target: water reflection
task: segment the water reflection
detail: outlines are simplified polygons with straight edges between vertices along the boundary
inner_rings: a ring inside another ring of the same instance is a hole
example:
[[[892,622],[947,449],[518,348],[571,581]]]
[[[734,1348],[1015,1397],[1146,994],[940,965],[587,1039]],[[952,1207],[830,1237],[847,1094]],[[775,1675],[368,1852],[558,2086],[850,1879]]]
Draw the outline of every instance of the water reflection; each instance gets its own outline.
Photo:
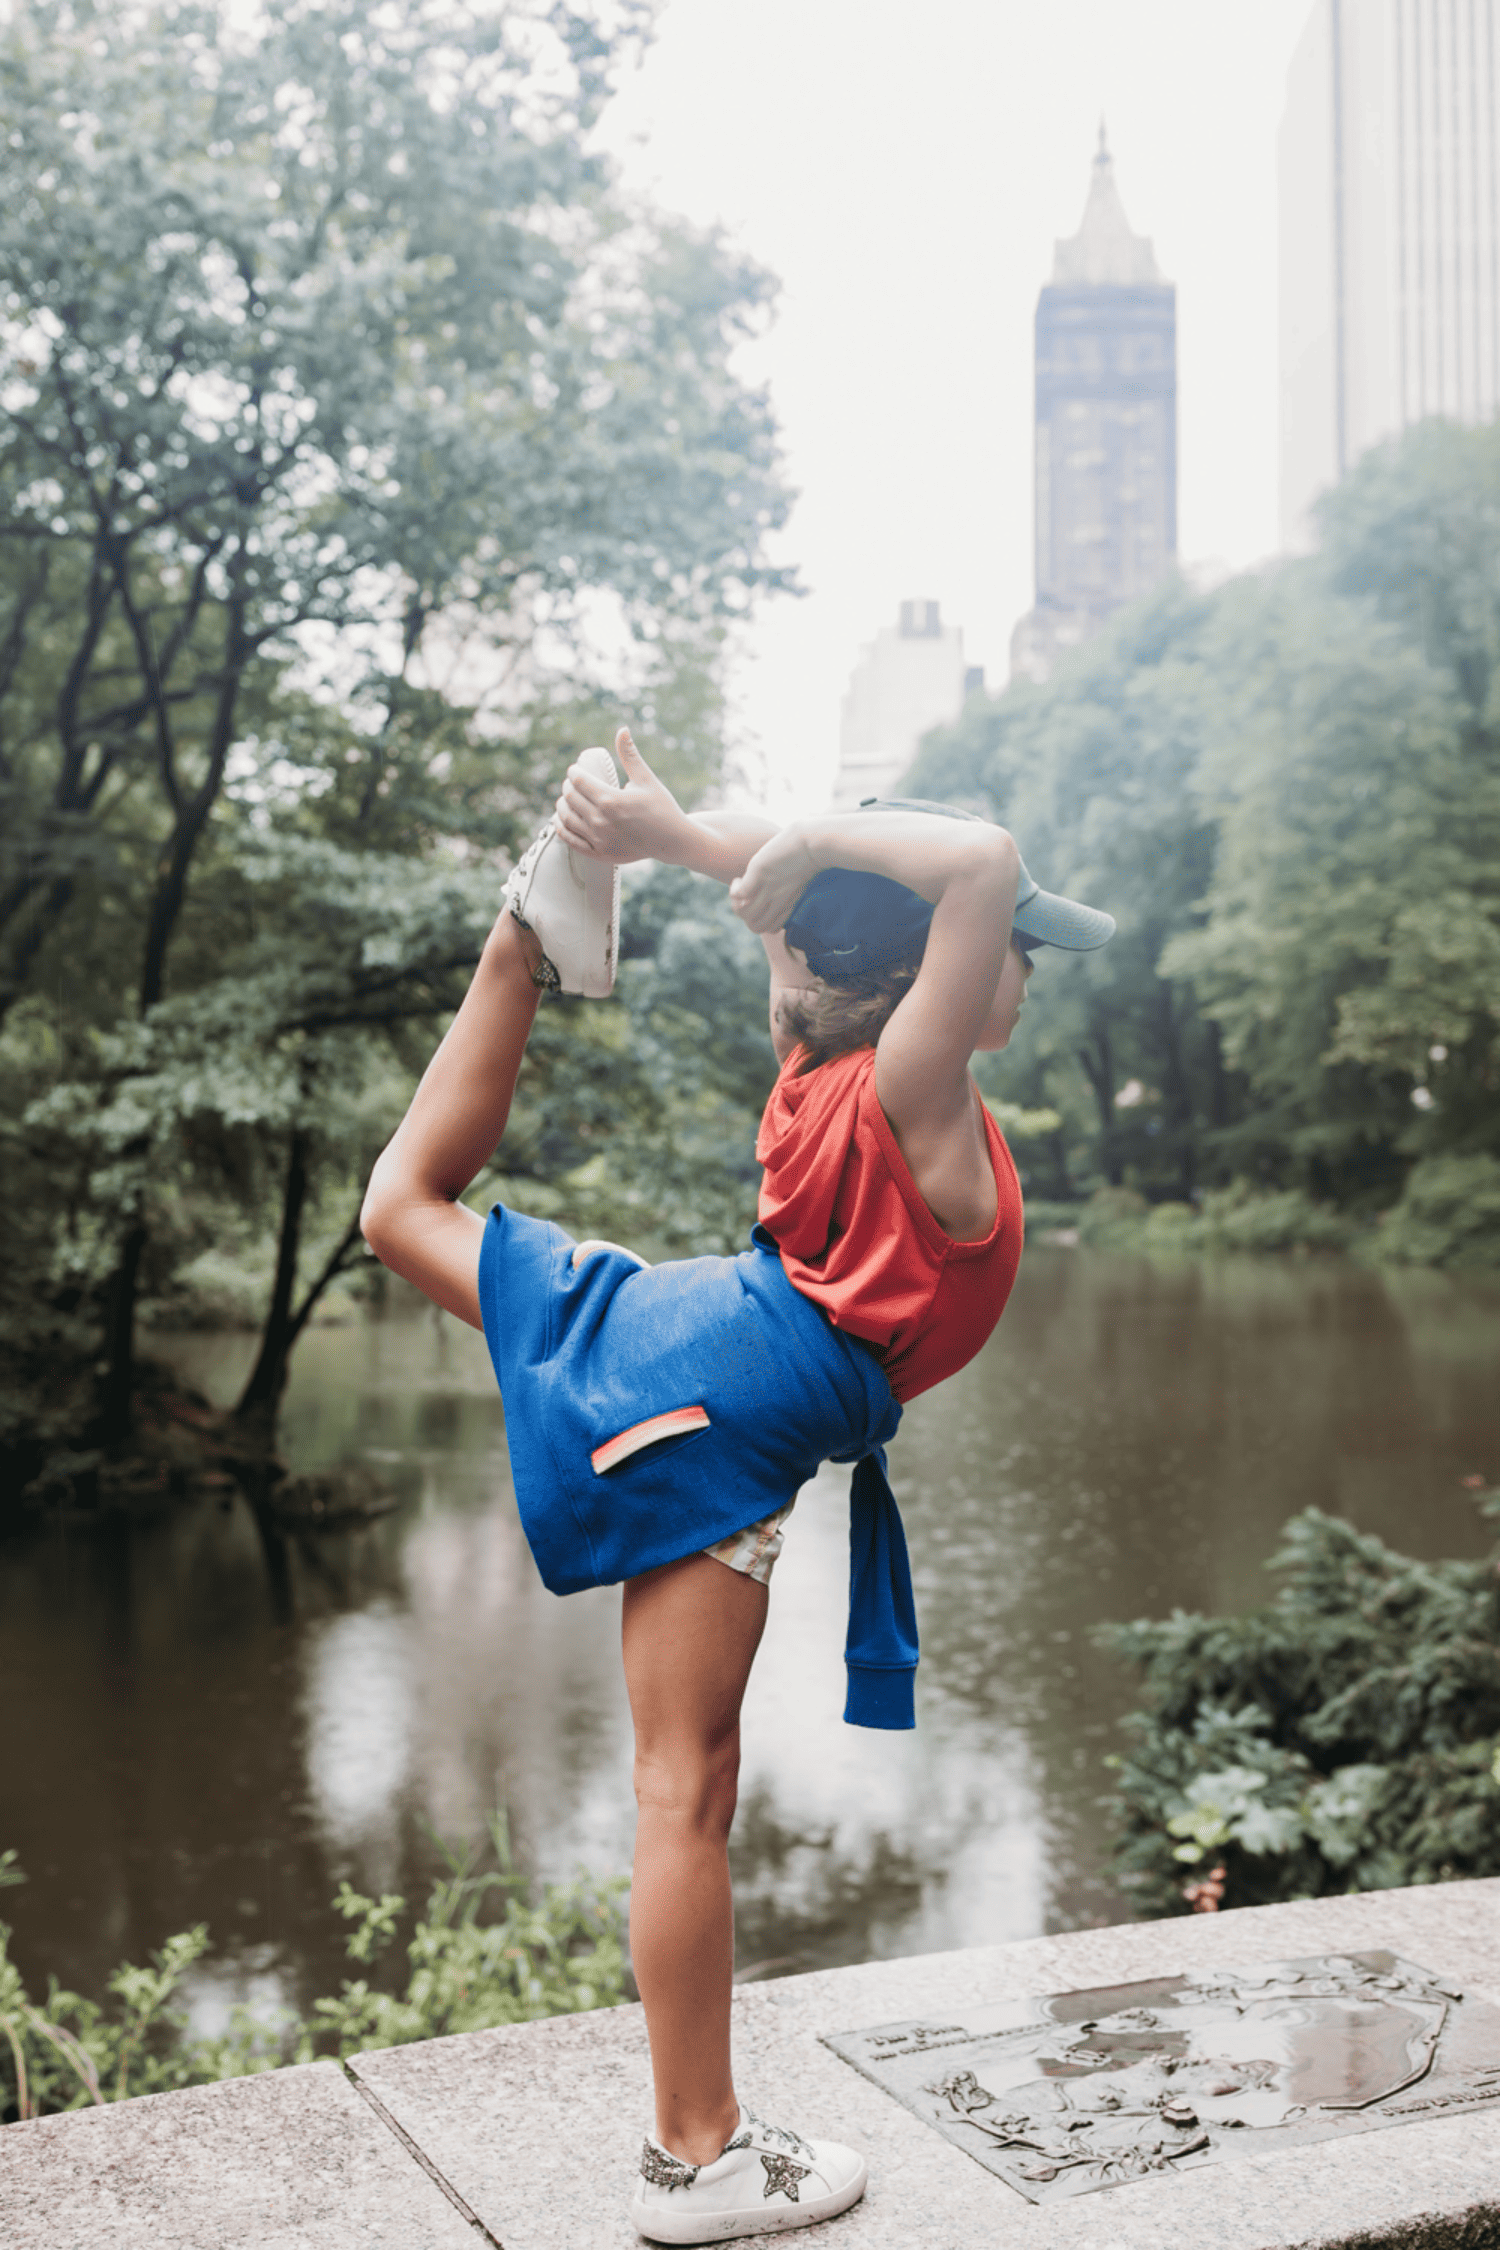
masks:
[[[1422,1554],[1480,1552],[1486,1542],[1459,1479],[1500,1473],[1494,1407],[1500,1295],[1426,1274],[1384,1278],[1331,1264],[1154,1265],[1030,1251],[1010,1313],[979,1361],[910,1410],[891,1459],[916,1562],[924,1647],[917,1735],[873,1736],[841,1725],[847,1509],[844,1471],[824,1472],[794,1515],[747,1708],[745,1789],[734,1843],[742,1961],[752,1972],[1014,1937],[1123,1912],[1106,1872],[1101,1759],[1131,1688],[1087,1638],[1097,1619],[1250,1603],[1267,1590],[1260,1567],[1287,1515],[1313,1501]],[[632,1819],[616,1592],[554,1600],[538,1584],[516,1518],[498,1402],[481,1339],[424,1311],[310,1334],[296,1362],[285,1437],[299,1467],[365,1458],[397,1484],[401,1510],[367,1528],[264,1544],[241,1501],[94,1538],[58,1531],[0,1551],[0,1825],[34,1880],[7,1900],[25,1970],[98,1991],[111,1965],[207,1918],[220,1951],[198,1994],[209,2018],[240,1993],[309,1999],[344,1973],[343,1924],[327,1905],[339,1879],[420,1895],[437,1862],[428,1831],[473,1835],[494,1803],[507,1802],[522,1849],[547,1872],[628,1866]],[[193,1336],[173,1348],[189,1376],[226,1398],[243,1372],[247,1340]]]
[[[378,1856],[388,1863],[378,1878],[381,1889],[393,1879],[398,1852],[400,1807],[413,1766],[415,1719],[411,1676],[415,1638],[408,1620],[383,1603],[319,1623],[307,1639],[305,1701],[307,1785],[327,1834],[346,1853],[360,1847],[367,1864]]]

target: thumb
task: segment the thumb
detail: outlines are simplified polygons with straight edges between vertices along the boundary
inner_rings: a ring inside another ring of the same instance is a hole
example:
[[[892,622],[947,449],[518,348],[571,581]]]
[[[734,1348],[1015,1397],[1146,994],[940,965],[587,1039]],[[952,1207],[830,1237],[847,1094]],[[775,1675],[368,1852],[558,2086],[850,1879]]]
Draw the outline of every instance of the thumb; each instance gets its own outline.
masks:
[[[625,768],[627,775],[631,780],[648,781],[654,778],[645,760],[635,745],[628,727],[620,727],[615,738],[615,754]]]

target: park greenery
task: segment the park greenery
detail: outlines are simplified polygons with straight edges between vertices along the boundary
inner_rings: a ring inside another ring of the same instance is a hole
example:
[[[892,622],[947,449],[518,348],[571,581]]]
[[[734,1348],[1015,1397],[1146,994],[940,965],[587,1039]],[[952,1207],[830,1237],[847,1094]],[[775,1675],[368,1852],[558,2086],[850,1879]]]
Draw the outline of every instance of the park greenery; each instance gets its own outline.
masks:
[[[436,1881],[406,1943],[406,1977],[394,1991],[372,1974],[343,1979],[338,1994],[316,2000],[303,2016],[289,2009],[269,2018],[238,2007],[222,2034],[194,2034],[182,2003],[184,1980],[210,1947],[204,1924],[170,1937],[145,1966],[124,1963],[110,1976],[106,2003],[63,1990],[52,1978],[45,1999],[33,2000],[9,1952],[10,1929],[0,1921],[0,2123],[71,2110],[360,2051],[617,2004],[628,1996],[621,1881],[579,1875],[573,1882],[536,1888],[514,1865],[504,1814],[489,1820],[489,1848],[437,1844],[448,1871]],[[407,1912],[398,1894],[363,1897],[345,1881],[333,1904],[352,1926],[346,1950],[354,1964],[370,1969],[394,1945]],[[0,1854],[0,1888],[26,1880],[11,1851]]]
[[[239,1323],[259,1337],[242,1396],[211,1434],[238,1470],[269,1455],[292,1350],[330,1292],[380,1293],[356,1223],[365,1177],[477,960],[505,875],[577,750],[628,717],[657,770],[692,805],[725,785],[724,662],[740,620],[792,581],[766,558],[788,506],[769,401],[735,372],[734,348],[766,318],[770,281],[722,242],[629,201],[593,144],[598,113],[648,27],[644,0],[111,0],[31,0],[0,25],[0,1152],[7,1186],[0,1282],[0,1500],[87,1502],[161,1484],[194,1457],[206,1418],[148,1363],[151,1324]],[[1120,933],[1098,956],[1043,955],[1022,1031],[980,1081],[1016,1146],[1033,1222],[1072,1225],[1085,1245],[1191,1252],[1337,1249],[1458,1268],[1500,1263],[1500,435],[1431,423],[1369,456],[1324,504],[1317,552],[1213,587],[1174,581],[1037,685],[980,695],[926,741],[907,787],[1004,819],[1041,882],[1109,907]],[[1500,1869],[1497,1561],[1419,1564],[1315,1511],[1286,1526],[1278,1599],[1247,1616],[1112,1627],[1148,1692],[1117,1770],[1122,1869],[1144,1912],[1230,1904]],[[545,1004],[503,1151],[475,1190],[666,1255],[735,1248],[755,1207],[754,1127],[773,1073],[761,955],[712,885],[664,868],[628,877],[617,1005]],[[0,1923],[0,2115],[17,2117],[622,1999],[626,1972],[616,1889],[584,1877],[534,1897],[495,1826],[493,1867],[457,1850],[413,1927],[401,1899],[339,1892],[357,1975],[305,2013],[195,2036],[180,2009],[203,1928],[114,1973],[107,2001],[25,1989]],[[405,1971],[378,1973],[407,1928]]]
[[[1118,1866],[1142,1913],[1159,1914],[1496,1874],[1500,1854],[1500,1549],[1477,1561],[1418,1562],[1314,1508],[1290,1520],[1270,1567],[1284,1582],[1273,1601],[1239,1618],[1187,1615],[1105,1628],[1103,1643],[1142,1671],[1147,1703],[1126,1722],[1131,1747],[1116,1759]],[[1500,1492],[1477,1496],[1486,1514],[1500,1520]]]
[[[1059,1129],[1028,1152],[1028,1193],[1080,1216],[1083,1240],[1189,1249],[1351,1246],[1413,1263],[1500,1265],[1500,430],[1429,423],[1366,457],[1323,505],[1318,551],[1210,589],[1173,583],[1073,657],[1049,684],[971,698],[957,723],[928,736],[909,788],[972,805],[1010,824],[1038,881],[1107,905],[1120,930],[1102,954],[1069,960],[1043,953],[1026,1017],[1004,1063],[1009,1098],[1059,1115]]]
[[[74,1503],[169,1482],[200,1445],[206,1417],[149,1366],[151,1323],[239,1322],[259,1337],[242,1397],[212,1435],[258,1502],[292,1349],[330,1290],[379,1293],[356,1223],[364,1179],[475,962],[508,866],[576,750],[629,716],[657,768],[690,804],[724,785],[723,660],[739,620],[789,581],[765,556],[787,506],[768,401],[735,374],[734,346],[765,317],[770,283],[718,240],[631,204],[593,147],[594,120],[645,27],[641,9],[552,0],[120,4],[35,0],[0,27],[0,1128],[8,1196],[0,1294],[0,1488]],[[1500,430],[1427,425],[1369,456],[1324,504],[1317,551],[1217,586],[1170,583],[1038,685],[978,696],[926,741],[908,786],[1005,819],[1042,882],[1109,906],[1120,933],[1098,956],[1044,955],[1021,1033],[981,1080],[1017,1148],[1033,1224],[1072,1224],[1085,1245],[1191,1252],[1337,1249],[1460,1268],[1500,1262]],[[1218,1867],[1229,1903],[1497,1867],[1494,1567],[1410,1562],[1324,1517],[1288,1526],[1282,1596],[1250,1617],[1121,1627],[1113,1645],[1145,1670],[1149,1699],[1119,1777],[1126,1871],[1158,1909]],[[773,1071],[759,952],[710,885],[663,868],[628,881],[618,1004],[544,1007],[503,1151],[476,1191],[668,1254],[734,1247],[755,1204],[754,1125]],[[204,1936],[190,1932],[115,1980],[113,2010],[63,1993],[37,2003],[0,1970],[18,2111],[312,2053],[619,1996],[604,1922],[558,1896],[509,1955],[465,1864],[419,1925],[403,1994],[354,1983],[299,2024],[194,2045],[168,2018]],[[397,1905],[348,1895],[358,1961],[394,1932]]]
[[[724,651],[753,602],[788,585],[764,548],[787,508],[768,401],[735,374],[734,346],[765,317],[770,283],[721,242],[631,203],[593,147],[594,120],[647,26],[636,6],[272,0],[253,13],[217,0],[38,0],[0,28],[0,1130],[8,1191],[0,1299],[0,1448],[7,1491],[86,1500],[171,1409],[142,1357],[150,1322],[238,1321],[260,1340],[233,1422],[244,1449],[269,1446],[294,1344],[329,1292],[380,1288],[356,1227],[363,1179],[476,959],[505,871],[575,751],[628,713],[658,768],[690,804],[724,783]],[[1210,590],[1174,583],[1075,656],[1050,684],[979,696],[925,744],[912,785],[1004,817],[1045,882],[1107,903],[1121,931],[1102,956],[1045,959],[1022,1033],[983,1083],[1015,1139],[1034,1221],[1077,1224],[1082,1240],[1187,1250],[1364,1247],[1411,1261],[1482,1265],[1500,1259],[1500,672],[1500,435],[1432,424],[1368,459],[1326,505],[1318,553]],[[502,1164],[478,1189],[665,1252],[733,1246],[753,1206],[755,1117],[773,1070],[756,953],[710,886],[662,869],[630,889],[620,1007],[544,1010]]]
[[[507,867],[578,749],[630,713],[665,777],[692,802],[720,776],[722,648],[753,599],[785,582],[763,551],[786,506],[768,402],[733,373],[733,348],[764,316],[769,283],[721,242],[630,204],[591,145],[593,121],[643,28],[640,8],[423,0],[113,5],[37,0],[0,28],[0,1125],[8,1190],[0,1304],[3,1481],[86,1499],[140,1424],[142,1317],[252,1317],[261,1345],[235,1417],[248,1442],[271,1431],[296,1336],[342,1274],[371,1279],[356,1220],[363,1179],[477,957]],[[683,1241],[724,1231],[725,1183],[750,1177],[739,1103],[771,1054],[738,1011],[746,949],[671,884],[635,901],[632,944],[651,955],[621,1013],[558,1008],[545,1023],[507,1157],[513,1194],[582,1172],[607,1141],[618,1181]],[[667,1136],[700,1162],[668,1209],[659,1158]],[[638,1047],[624,1027],[645,1009],[653,1036]]]
[[[970,700],[959,722],[928,737],[909,787],[1004,818],[1041,882],[1109,906],[1120,932],[1101,954],[1071,960],[1042,953],[1028,1013],[1004,1060],[1007,1095],[1058,1125],[1020,1150],[1030,1224],[1069,1222],[1085,1246],[1181,1253],[1334,1249],[1454,1268],[1500,1267],[1500,429],[1429,424],[1367,457],[1323,504],[1318,551],[1209,590],[1177,583],[1119,621],[1046,684]],[[1183,1616],[1108,1629],[1104,1644],[1141,1670],[1146,1695],[1117,1768],[1118,1871],[1143,1914],[1179,1912],[1500,1871],[1500,1559],[1419,1563],[1313,1510],[1284,1529],[1278,1598],[1242,1618]]]

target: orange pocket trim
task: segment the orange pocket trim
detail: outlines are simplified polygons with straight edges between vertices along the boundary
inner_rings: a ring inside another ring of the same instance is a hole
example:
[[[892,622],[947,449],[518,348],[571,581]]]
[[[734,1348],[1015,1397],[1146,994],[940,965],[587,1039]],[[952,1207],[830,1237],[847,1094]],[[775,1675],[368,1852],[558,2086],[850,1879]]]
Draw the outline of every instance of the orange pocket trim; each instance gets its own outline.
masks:
[[[711,1419],[700,1404],[668,1411],[632,1426],[593,1450],[590,1457],[594,1473],[601,1475],[631,1455],[670,1436],[709,1426]]]

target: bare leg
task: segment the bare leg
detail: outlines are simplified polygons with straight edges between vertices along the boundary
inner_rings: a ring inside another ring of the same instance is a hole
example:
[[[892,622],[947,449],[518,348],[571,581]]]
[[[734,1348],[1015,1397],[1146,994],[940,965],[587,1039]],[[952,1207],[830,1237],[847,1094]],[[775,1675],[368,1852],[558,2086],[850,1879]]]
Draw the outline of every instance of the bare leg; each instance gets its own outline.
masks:
[[[767,1588],[712,1557],[697,1554],[627,1582],[624,1595],[622,1647],[636,1739],[635,1782],[639,1809],[630,1915],[632,1964],[646,2012],[655,2081],[657,2138],[672,2154],[699,2165],[717,2160],[739,2121],[729,2053],[734,1921],[726,1844],[737,1800],[740,1704],[767,1613]]]
[[[537,941],[506,911],[501,914],[488,939],[463,1003],[425,1073],[405,1118],[372,1171],[361,1220],[366,1239],[383,1263],[420,1287],[433,1301],[480,1328],[476,1270],[484,1220],[457,1200],[492,1155],[504,1132],[539,997],[530,974],[541,954]]]

